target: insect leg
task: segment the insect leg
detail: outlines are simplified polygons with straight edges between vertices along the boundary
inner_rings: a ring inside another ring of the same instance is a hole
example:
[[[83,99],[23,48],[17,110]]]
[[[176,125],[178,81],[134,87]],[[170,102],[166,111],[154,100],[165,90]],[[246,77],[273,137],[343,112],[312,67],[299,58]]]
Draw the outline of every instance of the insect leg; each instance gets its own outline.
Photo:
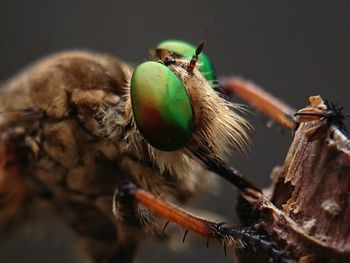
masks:
[[[215,239],[221,241],[225,247],[228,246],[232,246],[236,248],[242,248],[246,246],[255,247],[260,247],[268,252],[269,255],[277,262],[295,262],[294,260],[290,259],[284,250],[279,248],[279,246],[274,242],[270,240],[268,236],[259,233],[251,228],[245,228],[225,227],[223,223],[218,223],[200,218],[190,214],[180,209],[169,203],[165,202],[146,191],[139,188],[134,184],[130,182],[125,182],[118,190],[115,194],[115,199],[130,199],[142,204],[153,212],[161,217],[177,224],[189,231],[193,231],[205,237]]]
[[[220,85],[225,92],[229,95],[233,94],[238,96],[244,100],[252,106],[258,110],[262,112],[272,119],[276,121],[284,127],[290,129],[294,129],[295,125],[293,116],[296,111],[295,109],[273,96],[261,88],[251,82],[245,80],[237,77],[233,77],[220,81]]]
[[[161,217],[179,225],[188,230],[196,232],[205,237],[210,238],[220,239],[224,240],[226,237],[222,231],[222,224],[213,222],[197,217],[185,212],[177,207],[161,200],[155,196],[146,191],[139,188],[134,184],[128,181],[121,186],[115,194],[115,199],[119,201],[121,199],[125,199],[134,201],[139,203],[151,210],[154,213]],[[237,230],[237,237],[233,232],[231,239],[239,246],[243,246],[243,243],[240,239],[239,234],[239,230]]]
[[[239,190],[243,191],[249,188],[261,193],[261,189],[258,187],[252,182],[246,178],[242,176],[240,172],[236,169],[234,167],[230,166],[222,160],[218,158],[212,157],[208,157],[205,155],[201,154],[197,152],[194,152],[194,153],[198,159],[199,158],[207,168],[209,170],[224,178],[232,184],[236,186]]]

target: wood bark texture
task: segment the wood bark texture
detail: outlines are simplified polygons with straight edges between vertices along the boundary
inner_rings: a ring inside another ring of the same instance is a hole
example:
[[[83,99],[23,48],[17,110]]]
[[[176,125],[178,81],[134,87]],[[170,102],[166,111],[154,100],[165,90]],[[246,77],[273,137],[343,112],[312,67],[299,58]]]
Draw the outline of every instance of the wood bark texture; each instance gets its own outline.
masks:
[[[287,250],[290,256],[298,262],[350,262],[350,141],[337,127],[317,121],[302,123],[296,131],[291,145],[283,166],[275,168],[272,174],[273,185],[269,194],[263,195],[251,190],[241,194],[241,206],[245,208],[240,210],[242,224],[250,224],[254,219],[258,218],[254,226],[269,236]],[[238,256],[241,262],[262,262],[263,252],[249,250],[239,251]]]

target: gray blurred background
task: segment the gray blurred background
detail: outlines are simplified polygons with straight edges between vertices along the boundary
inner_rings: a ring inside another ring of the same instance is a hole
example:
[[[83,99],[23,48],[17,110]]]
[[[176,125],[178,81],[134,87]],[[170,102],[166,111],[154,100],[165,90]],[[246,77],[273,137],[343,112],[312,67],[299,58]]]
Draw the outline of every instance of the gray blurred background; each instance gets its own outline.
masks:
[[[180,39],[198,44],[218,6],[220,11],[207,37],[205,52],[214,63],[218,76],[239,75],[249,78],[295,107],[300,108],[307,104],[308,96],[316,94],[345,106],[345,112],[350,113],[349,99],[350,43],[350,1],[283,1],[279,0],[253,1],[245,0],[223,1],[127,1],[30,1],[0,0],[0,81],[4,81],[32,61],[55,51],[76,48],[88,49],[111,53],[126,61],[138,63],[146,59],[148,49],[164,39]],[[84,262],[77,254],[82,255],[77,244],[72,241],[70,232],[57,220],[44,217],[36,220],[16,233],[0,247],[0,262]],[[283,135],[276,128],[268,129],[260,115],[254,113],[248,115],[255,129],[252,133],[252,148],[245,156],[233,156],[235,166],[262,187],[268,186],[270,172],[274,166],[283,162],[291,137],[287,130]],[[158,242],[146,242],[138,252],[139,262],[230,262],[224,256],[223,250],[218,247],[205,248],[205,239],[180,246],[180,250],[175,251]],[[212,211],[225,217],[233,224],[238,223],[235,213],[234,202],[237,192],[234,188],[220,181],[223,186],[216,194],[209,193],[199,201],[194,200],[193,206],[208,211]],[[179,234],[177,238],[181,240],[183,236]]]

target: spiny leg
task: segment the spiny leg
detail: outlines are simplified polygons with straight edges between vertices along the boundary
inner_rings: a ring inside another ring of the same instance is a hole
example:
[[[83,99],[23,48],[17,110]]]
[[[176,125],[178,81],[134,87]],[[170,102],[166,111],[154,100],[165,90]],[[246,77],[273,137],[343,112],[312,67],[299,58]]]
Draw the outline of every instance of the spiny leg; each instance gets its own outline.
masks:
[[[125,182],[114,195],[115,203],[121,199],[128,199],[139,203],[146,207],[159,216],[171,222],[173,222],[186,229],[184,239],[188,231],[193,231],[207,238],[215,239],[222,242],[225,250],[227,245],[237,248],[244,248],[245,246],[254,247],[260,247],[265,250],[272,258],[276,262],[286,262],[290,263],[295,261],[289,258],[287,253],[265,235],[259,233],[251,228],[243,228],[225,227],[223,223],[218,223],[203,219],[190,214],[168,203],[163,201],[146,191],[139,188],[134,184],[128,181],[129,182]]]
[[[118,190],[115,194],[115,203],[119,201],[125,202],[126,201],[134,201],[141,204],[149,209],[153,212],[161,217],[177,224],[188,230],[190,230],[209,238],[218,238],[223,237],[220,232],[222,224],[211,222],[194,216],[187,213],[172,205],[163,201],[146,191],[139,188],[134,184],[128,181],[123,184]],[[241,245],[241,243],[238,237],[236,242]]]

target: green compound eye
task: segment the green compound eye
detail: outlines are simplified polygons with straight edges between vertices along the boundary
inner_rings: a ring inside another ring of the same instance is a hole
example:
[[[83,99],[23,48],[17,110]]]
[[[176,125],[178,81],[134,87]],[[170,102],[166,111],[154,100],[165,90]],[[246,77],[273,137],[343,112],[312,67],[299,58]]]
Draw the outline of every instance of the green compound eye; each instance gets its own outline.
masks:
[[[179,78],[168,68],[159,62],[145,62],[136,67],[131,78],[131,96],[132,108],[136,124],[140,132],[149,143],[156,148],[163,151],[175,151],[187,145],[191,139],[193,131],[194,115],[189,97],[183,84]]]
[[[175,40],[167,40],[158,44],[157,49],[162,49],[170,51],[190,60],[194,54],[196,50],[196,47],[190,44],[183,41]],[[199,56],[198,64],[197,68],[210,83],[214,83],[215,79],[215,75],[214,72],[213,67],[208,57],[203,53],[202,52]]]

